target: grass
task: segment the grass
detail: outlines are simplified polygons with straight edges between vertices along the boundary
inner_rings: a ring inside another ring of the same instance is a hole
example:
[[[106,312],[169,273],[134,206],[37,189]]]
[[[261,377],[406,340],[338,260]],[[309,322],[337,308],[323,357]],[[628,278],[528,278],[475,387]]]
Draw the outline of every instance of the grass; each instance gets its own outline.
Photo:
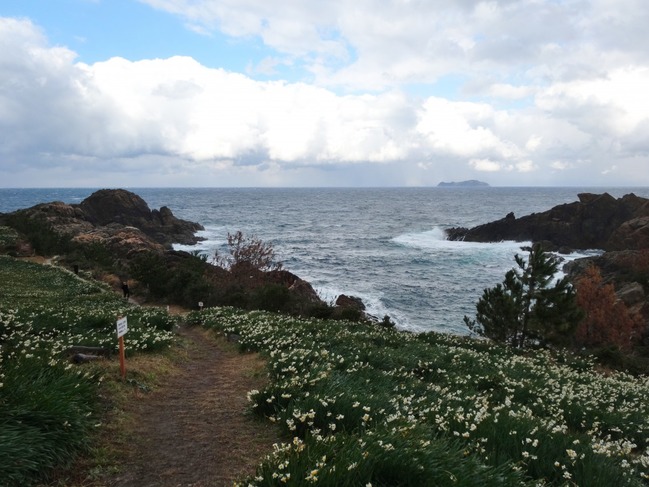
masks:
[[[261,352],[268,360],[270,383],[264,390],[249,392],[251,411],[281,427],[286,438],[242,485],[327,485],[331,486],[462,485],[640,486],[649,484],[649,379],[620,374],[601,375],[587,359],[537,350],[528,354],[482,341],[432,333],[409,334],[377,326],[339,321],[305,320],[277,314],[239,311],[229,308],[212,308],[191,314],[187,321],[224,333],[238,334],[241,349]],[[130,420],[112,406],[155,385],[161,375],[173,373],[173,363],[183,355],[177,348],[169,352],[175,321],[161,309],[132,307],[105,287],[61,269],[0,256],[0,479],[9,487],[46,481],[82,456],[82,469],[93,477],[115,468],[120,433]],[[128,315],[129,381],[119,381],[116,360],[73,366],[60,353],[71,345],[93,345],[116,349],[115,319]]]
[[[430,482],[434,485],[577,485],[582,486],[647,485],[649,466],[649,380],[619,373],[604,377],[586,359],[536,350],[529,355],[484,341],[431,333],[416,335],[358,323],[298,319],[260,312],[245,313],[229,309],[208,309],[189,318],[221,332],[238,334],[243,349],[258,351],[268,357],[272,382],[265,390],[250,392],[251,407],[256,413],[281,426],[288,440],[242,485],[414,485]]]
[[[47,479],[53,472],[69,466],[80,453],[88,451],[105,415],[101,399],[108,387],[100,385],[106,381],[122,388],[143,387],[153,379],[145,374],[139,382],[136,372],[131,371],[130,382],[118,386],[116,380],[104,381],[108,366],[116,370],[114,361],[73,366],[63,352],[70,346],[79,345],[103,347],[114,351],[118,348],[115,322],[118,316],[127,316],[129,327],[126,337],[128,357],[138,356],[145,352],[166,350],[174,339],[173,331],[176,321],[163,310],[156,308],[142,308],[129,305],[101,284],[85,280],[63,269],[0,256],[0,476],[3,486],[23,486]]]

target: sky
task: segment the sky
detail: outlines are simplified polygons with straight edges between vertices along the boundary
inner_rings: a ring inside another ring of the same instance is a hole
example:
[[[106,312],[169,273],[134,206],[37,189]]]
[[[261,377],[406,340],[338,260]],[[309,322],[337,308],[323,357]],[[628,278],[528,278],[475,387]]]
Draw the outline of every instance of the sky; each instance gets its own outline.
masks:
[[[434,186],[441,182],[475,179],[497,186],[649,186],[649,1],[639,0],[249,0],[0,0],[0,187],[215,187]]]

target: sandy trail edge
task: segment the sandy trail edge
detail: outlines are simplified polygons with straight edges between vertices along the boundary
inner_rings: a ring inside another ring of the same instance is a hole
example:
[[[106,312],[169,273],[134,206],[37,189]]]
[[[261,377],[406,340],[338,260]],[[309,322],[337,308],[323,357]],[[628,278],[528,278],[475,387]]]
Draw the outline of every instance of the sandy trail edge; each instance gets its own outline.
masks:
[[[248,391],[262,388],[265,381],[265,364],[257,354],[242,354],[231,344],[200,328],[182,327],[180,333],[188,344],[190,359],[159,388],[148,394],[135,394],[124,412],[134,418],[126,434],[126,446],[119,474],[104,480],[103,485],[110,487],[199,487],[228,486],[243,476],[252,474],[264,455],[272,452],[272,444],[278,441],[277,430],[246,412]]]

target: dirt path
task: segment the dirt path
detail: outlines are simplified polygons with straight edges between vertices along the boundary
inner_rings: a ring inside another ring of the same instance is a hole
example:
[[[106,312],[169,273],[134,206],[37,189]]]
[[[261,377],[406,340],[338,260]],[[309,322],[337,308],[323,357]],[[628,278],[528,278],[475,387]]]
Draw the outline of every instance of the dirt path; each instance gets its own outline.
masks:
[[[119,474],[107,480],[105,485],[113,487],[196,487],[229,486],[243,475],[251,474],[263,456],[272,450],[272,444],[278,441],[276,430],[246,412],[247,401],[246,394],[249,390],[262,387],[264,364],[256,354],[240,354],[231,344],[215,339],[205,330],[198,328],[184,328],[180,331],[189,348],[189,360],[180,366],[181,370],[156,391],[141,395],[131,403],[126,413],[132,417],[132,431],[127,432],[126,442],[128,446]]]

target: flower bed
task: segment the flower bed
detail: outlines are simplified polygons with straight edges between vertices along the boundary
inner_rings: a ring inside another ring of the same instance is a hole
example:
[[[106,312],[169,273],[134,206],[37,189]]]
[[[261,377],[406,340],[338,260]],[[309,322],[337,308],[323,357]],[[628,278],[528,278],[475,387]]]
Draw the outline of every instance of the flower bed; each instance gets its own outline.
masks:
[[[118,344],[116,337],[116,320],[118,316],[128,316],[127,352],[131,354],[167,348],[172,340],[175,320],[161,309],[133,307],[102,286],[82,279],[72,273],[55,267],[40,265],[0,256],[0,419],[0,475],[4,486],[32,485],[35,480],[44,478],[52,469],[68,465],[76,454],[88,446],[91,432],[101,421],[96,409],[98,386],[102,379],[97,369],[73,366],[63,352],[71,346],[91,346],[116,351]]]
[[[618,374],[605,376],[595,371],[589,361],[539,350],[525,354],[487,342],[431,333],[415,335],[371,325],[298,319],[265,313],[244,313],[229,309],[209,309],[190,317],[206,326],[238,335],[242,349],[259,351],[268,357],[272,382],[266,389],[249,393],[253,411],[280,425],[288,438],[246,483],[254,485],[395,485],[578,485],[583,486],[646,485],[649,474],[649,380]]]

